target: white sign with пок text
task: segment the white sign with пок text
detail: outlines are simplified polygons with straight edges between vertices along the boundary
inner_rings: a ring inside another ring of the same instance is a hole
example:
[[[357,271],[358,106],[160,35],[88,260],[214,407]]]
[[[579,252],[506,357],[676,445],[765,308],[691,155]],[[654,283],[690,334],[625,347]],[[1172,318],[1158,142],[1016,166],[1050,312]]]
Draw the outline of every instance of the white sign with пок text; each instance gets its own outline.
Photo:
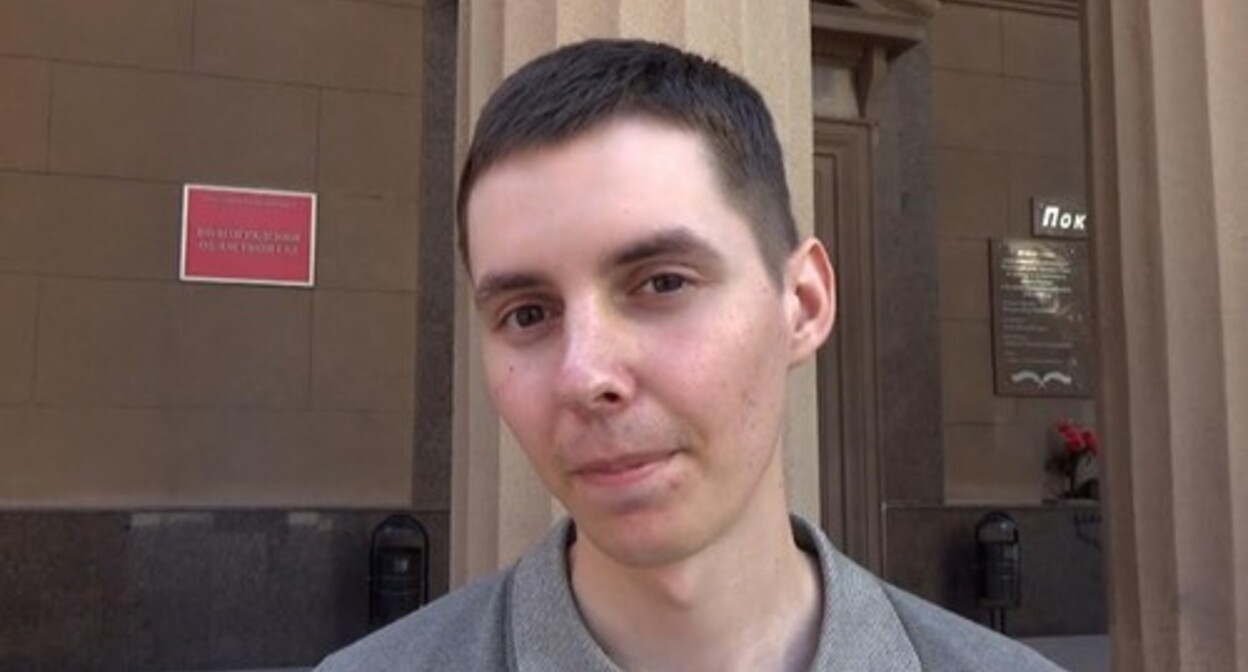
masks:
[[[1086,239],[1089,234],[1090,222],[1086,208],[1069,199],[1036,197],[1032,199],[1032,235],[1038,237],[1078,239]]]

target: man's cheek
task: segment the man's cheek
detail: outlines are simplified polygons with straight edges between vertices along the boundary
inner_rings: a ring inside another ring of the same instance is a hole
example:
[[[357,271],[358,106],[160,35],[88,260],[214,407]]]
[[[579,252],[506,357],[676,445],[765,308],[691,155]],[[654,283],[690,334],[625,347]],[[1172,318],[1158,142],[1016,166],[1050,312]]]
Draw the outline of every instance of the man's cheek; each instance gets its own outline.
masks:
[[[517,389],[524,386],[521,373],[522,368],[513,361],[497,356],[491,357],[491,353],[487,353],[484,358],[484,370],[488,391],[495,406],[500,413],[505,413],[522,395],[517,393]]]
[[[510,376],[492,387],[492,396],[497,410],[518,440],[526,447],[536,441],[540,441],[546,432],[548,404],[542,396],[542,390],[531,381],[527,381],[518,376]]]

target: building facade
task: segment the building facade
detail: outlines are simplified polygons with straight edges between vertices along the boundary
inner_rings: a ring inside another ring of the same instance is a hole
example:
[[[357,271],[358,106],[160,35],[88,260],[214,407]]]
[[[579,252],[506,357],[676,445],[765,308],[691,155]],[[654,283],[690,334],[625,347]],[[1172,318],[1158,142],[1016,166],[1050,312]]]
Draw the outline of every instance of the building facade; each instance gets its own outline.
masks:
[[[793,375],[785,452],[794,509],[819,520],[845,551],[892,582],[987,623],[977,599],[975,524],[992,510],[1017,520],[1023,552],[1022,604],[1008,616],[1012,636],[1113,635],[1115,670],[1248,669],[1248,603],[1244,471],[1248,289],[1243,213],[1248,91],[1235,75],[1248,13],[1236,0],[944,0],[548,0],[13,0],[0,4],[0,576],[0,670],[179,670],[303,666],[369,631],[369,548],[375,526],[392,513],[410,514],[429,532],[421,581],[430,597],[510,562],[559,515],[485,398],[452,224],[456,162],[478,109],[504,75],[541,51],[591,36],[636,36],[672,42],[714,57],[757,84],[777,118],[800,227],[826,242],[838,267],[840,320],[817,362]],[[1086,213],[1087,306],[1090,392],[1018,395],[1001,387],[1001,292],[993,241],[1035,240],[1036,202],[1049,198]],[[179,278],[184,184],[203,184],[316,193],[315,280],[311,287],[201,283]],[[1053,422],[1066,417],[1100,432],[1101,502],[1064,497],[1046,465],[1059,445]]]

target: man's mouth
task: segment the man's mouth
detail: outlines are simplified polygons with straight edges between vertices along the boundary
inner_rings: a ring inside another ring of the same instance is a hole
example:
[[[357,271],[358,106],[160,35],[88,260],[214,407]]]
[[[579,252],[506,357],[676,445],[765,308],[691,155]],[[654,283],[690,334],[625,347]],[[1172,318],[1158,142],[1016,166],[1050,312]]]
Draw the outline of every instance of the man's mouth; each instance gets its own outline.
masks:
[[[645,480],[668,464],[678,451],[663,451],[591,461],[574,469],[573,474],[577,479],[590,486],[605,488],[616,488],[628,486]]]

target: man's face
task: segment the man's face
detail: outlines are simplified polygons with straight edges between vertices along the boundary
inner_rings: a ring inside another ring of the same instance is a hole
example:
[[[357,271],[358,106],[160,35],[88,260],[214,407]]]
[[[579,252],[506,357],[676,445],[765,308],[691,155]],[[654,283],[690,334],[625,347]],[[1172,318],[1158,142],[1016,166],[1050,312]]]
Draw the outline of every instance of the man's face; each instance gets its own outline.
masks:
[[[652,120],[619,119],[558,146],[518,153],[487,170],[468,200],[467,219],[472,280],[483,328],[482,347],[486,379],[495,404],[545,484],[575,519],[580,534],[617,561],[638,565],[661,564],[689,556],[723,536],[750,506],[783,504],[778,452],[787,369],[810,352],[795,346],[792,332],[797,302],[769,276],[746,221],[724,201],[702,141],[693,134]]]

